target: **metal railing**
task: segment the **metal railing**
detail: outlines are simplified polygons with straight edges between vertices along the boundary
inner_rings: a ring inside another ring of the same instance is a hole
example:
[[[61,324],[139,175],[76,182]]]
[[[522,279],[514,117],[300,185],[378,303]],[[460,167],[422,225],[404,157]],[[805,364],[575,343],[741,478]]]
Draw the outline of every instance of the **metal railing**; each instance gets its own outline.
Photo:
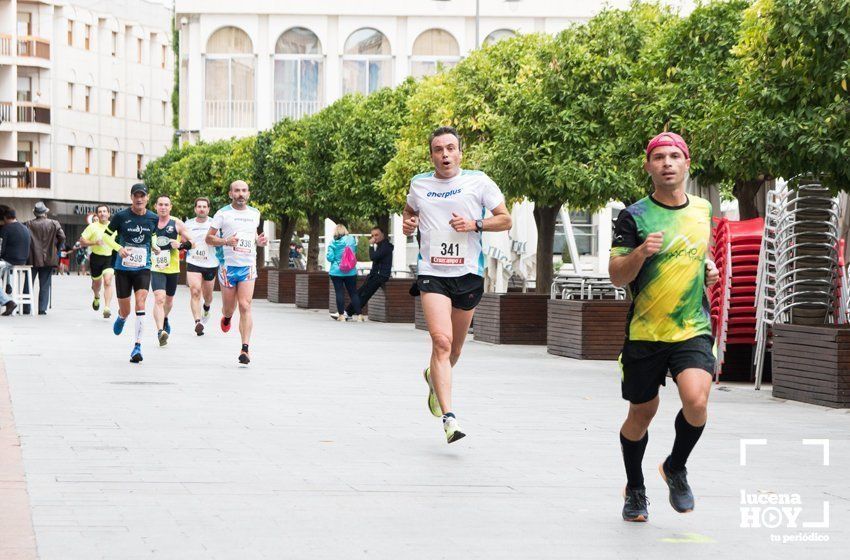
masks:
[[[252,100],[229,100],[217,101],[205,100],[205,126],[212,128],[253,128],[256,126],[255,113],[255,102]]]
[[[17,42],[17,52],[18,56],[33,57],[49,60],[50,58],[50,42],[46,39],[30,36],[19,36]]]
[[[50,124],[50,106],[46,105],[20,101],[17,105],[17,122],[22,123],[31,123]]]
[[[295,120],[311,115],[319,111],[321,107],[321,102],[317,101],[297,101],[275,100],[275,112],[274,117],[276,122],[285,118],[289,118]]]
[[[0,56],[12,56],[12,45],[13,39],[12,35],[6,34],[0,34]]]
[[[31,168],[28,170],[0,170],[0,188],[11,188],[15,189],[32,188],[51,188],[51,170],[43,168]]]
[[[0,102],[0,124],[13,121],[12,114],[13,104],[10,102]]]

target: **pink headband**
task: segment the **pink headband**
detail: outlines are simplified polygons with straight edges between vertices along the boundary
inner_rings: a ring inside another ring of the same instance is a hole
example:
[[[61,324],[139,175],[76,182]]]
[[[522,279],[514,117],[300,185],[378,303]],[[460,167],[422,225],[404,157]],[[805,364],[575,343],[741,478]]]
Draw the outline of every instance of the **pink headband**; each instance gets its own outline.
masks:
[[[652,151],[656,148],[664,146],[672,146],[681,150],[687,159],[690,159],[689,149],[684,139],[677,134],[670,132],[664,132],[654,137],[648,144],[646,150],[646,157],[648,159]]]

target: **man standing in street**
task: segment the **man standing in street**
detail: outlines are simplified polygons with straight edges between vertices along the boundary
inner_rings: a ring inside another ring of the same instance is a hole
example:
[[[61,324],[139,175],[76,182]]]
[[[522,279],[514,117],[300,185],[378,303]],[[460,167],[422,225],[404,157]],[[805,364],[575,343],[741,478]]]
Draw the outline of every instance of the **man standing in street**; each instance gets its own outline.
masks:
[[[30,262],[33,268],[33,277],[38,279],[39,286],[38,309],[38,315],[46,315],[50,296],[52,272],[59,262],[59,250],[64,244],[66,237],[64,232],[58,221],[47,218],[48,209],[43,202],[38,202],[33,209],[36,218],[26,223],[31,233]]]
[[[691,161],[688,146],[679,134],[665,132],[652,139],[647,146],[644,168],[651,178],[654,188],[653,192],[620,212],[615,225],[609,268],[611,282],[618,287],[628,285],[632,298],[623,350],[620,357],[622,398],[630,402],[627,417],[621,428],[619,436],[627,479],[622,517],[625,521],[644,522],[648,521],[648,507],[641,464],[648,441],[648,428],[659,407],[659,387],[666,384],[668,371],[677,387],[682,406],[674,422],[675,436],[671,452],[659,467],[660,475],[668,485],[670,505],[681,514],[694,509],[694,497],[687,479],[686,461],[699,440],[707,421],[707,406],[715,360],[708,304],[704,288],[718,282],[719,274],[713,262],[708,259],[712,208],[708,201],[686,193],[686,180]]]
[[[422,298],[422,306],[431,339],[430,365],[423,371],[428,387],[428,406],[432,416],[441,417],[447,442],[451,443],[465,437],[459,426],[452,407],[452,374],[461,352],[475,309],[483,294],[484,261],[481,240],[483,231],[505,231],[511,229],[511,218],[499,187],[483,172],[461,169],[462,143],[456,130],[451,127],[440,127],[430,134],[429,153],[436,171],[418,175],[412,178],[404,212],[403,233],[410,236],[419,230],[420,242],[417,285]],[[485,218],[486,210],[491,210],[493,216]]]
[[[15,210],[9,207],[4,207],[2,218],[4,226],[0,231],[0,276],[2,280],[0,288],[0,307],[4,307],[3,316],[11,315],[18,305],[6,295],[7,276],[13,266],[26,264],[30,253],[31,235],[27,227],[17,221]]]
[[[377,226],[371,229],[369,255],[373,265],[366,280],[358,290],[361,308],[365,308],[366,304],[376,291],[382,287],[391,276],[394,245],[389,242],[383,229]],[[346,317],[352,317],[354,313],[353,307],[350,303],[345,311]]]
[[[107,205],[97,205],[95,220],[85,228],[81,236],[79,242],[82,248],[91,247],[90,265],[91,277],[91,288],[94,296],[92,306],[96,312],[101,308],[101,286],[103,291],[103,317],[108,319],[111,315],[110,304],[113,296],[114,252],[104,239],[110,218],[110,213]]]

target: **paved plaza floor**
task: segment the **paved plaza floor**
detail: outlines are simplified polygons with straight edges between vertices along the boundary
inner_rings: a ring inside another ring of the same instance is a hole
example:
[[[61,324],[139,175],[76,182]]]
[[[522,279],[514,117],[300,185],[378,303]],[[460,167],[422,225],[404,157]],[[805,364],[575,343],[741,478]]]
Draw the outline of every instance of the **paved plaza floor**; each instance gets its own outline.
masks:
[[[428,335],[409,324],[336,323],[326,313],[255,300],[251,367],[236,367],[240,344],[236,326],[227,336],[218,330],[219,299],[206,336],[194,336],[186,288],[178,290],[168,347],[157,347],[149,303],[143,364],[129,364],[133,321],[119,338],[112,334],[110,322],[91,310],[87,277],[56,278],[54,306],[46,317],[0,317],[0,560],[191,559],[627,559],[848,557],[850,536],[850,413],[773,399],[769,390],[754,392],[749,384],[721,384],[712,390],[708,427],[688,466],[697,501],[695,511],[683,516],[672,511],[656,466],[670,450],[678,398],[672,385],[662,389],[662,405],[652,428],[644,466],[651,505],[649,524],[624,524],[620,516],[624,475],[617,434],[627,408],[619,393],[619,371],[615,362],[585,362],[550,356],[542,346],[508,347],[469,341],[455,373],[455,409],[468,438],[447,446],[439,421],[429,415],[421,372],[429,357]]]

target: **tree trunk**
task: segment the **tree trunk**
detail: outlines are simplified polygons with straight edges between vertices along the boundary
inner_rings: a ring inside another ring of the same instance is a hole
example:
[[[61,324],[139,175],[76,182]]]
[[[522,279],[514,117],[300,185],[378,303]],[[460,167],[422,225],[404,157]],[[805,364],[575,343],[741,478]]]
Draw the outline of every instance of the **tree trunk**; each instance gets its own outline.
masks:
[[[287,214],[280,214],[279,217],[281,229],[279,256],[279,269],[287,269],[289,260],[289,248],[296,225],[296,219]]]
[[[739,217],[740,221],[759,217],[759,213],[756,198],[758,192],[765,182],[765,178],[760,179],[736,180],[733,189],[733,193],[738,201]]]
[[[537,260],[536,289],[537,293],[549,293],[551,284],[553,280],[553,250],[555,230],[557,219],[561,206],[545,206],[536,204],[533,213],[538,232],[537,247]]]
[[[390,231],[390,216],[387,212],[387,214],[383,214],[378,216],[376,222],[377,220],[377,226],[381,228],[388,239],[391,232]]]
[[[308,214],[309,243],[308,245],[307,270],[310,271],[318,271],[319,238],[321,234],[322,223],[322,218],[317,214]]]

